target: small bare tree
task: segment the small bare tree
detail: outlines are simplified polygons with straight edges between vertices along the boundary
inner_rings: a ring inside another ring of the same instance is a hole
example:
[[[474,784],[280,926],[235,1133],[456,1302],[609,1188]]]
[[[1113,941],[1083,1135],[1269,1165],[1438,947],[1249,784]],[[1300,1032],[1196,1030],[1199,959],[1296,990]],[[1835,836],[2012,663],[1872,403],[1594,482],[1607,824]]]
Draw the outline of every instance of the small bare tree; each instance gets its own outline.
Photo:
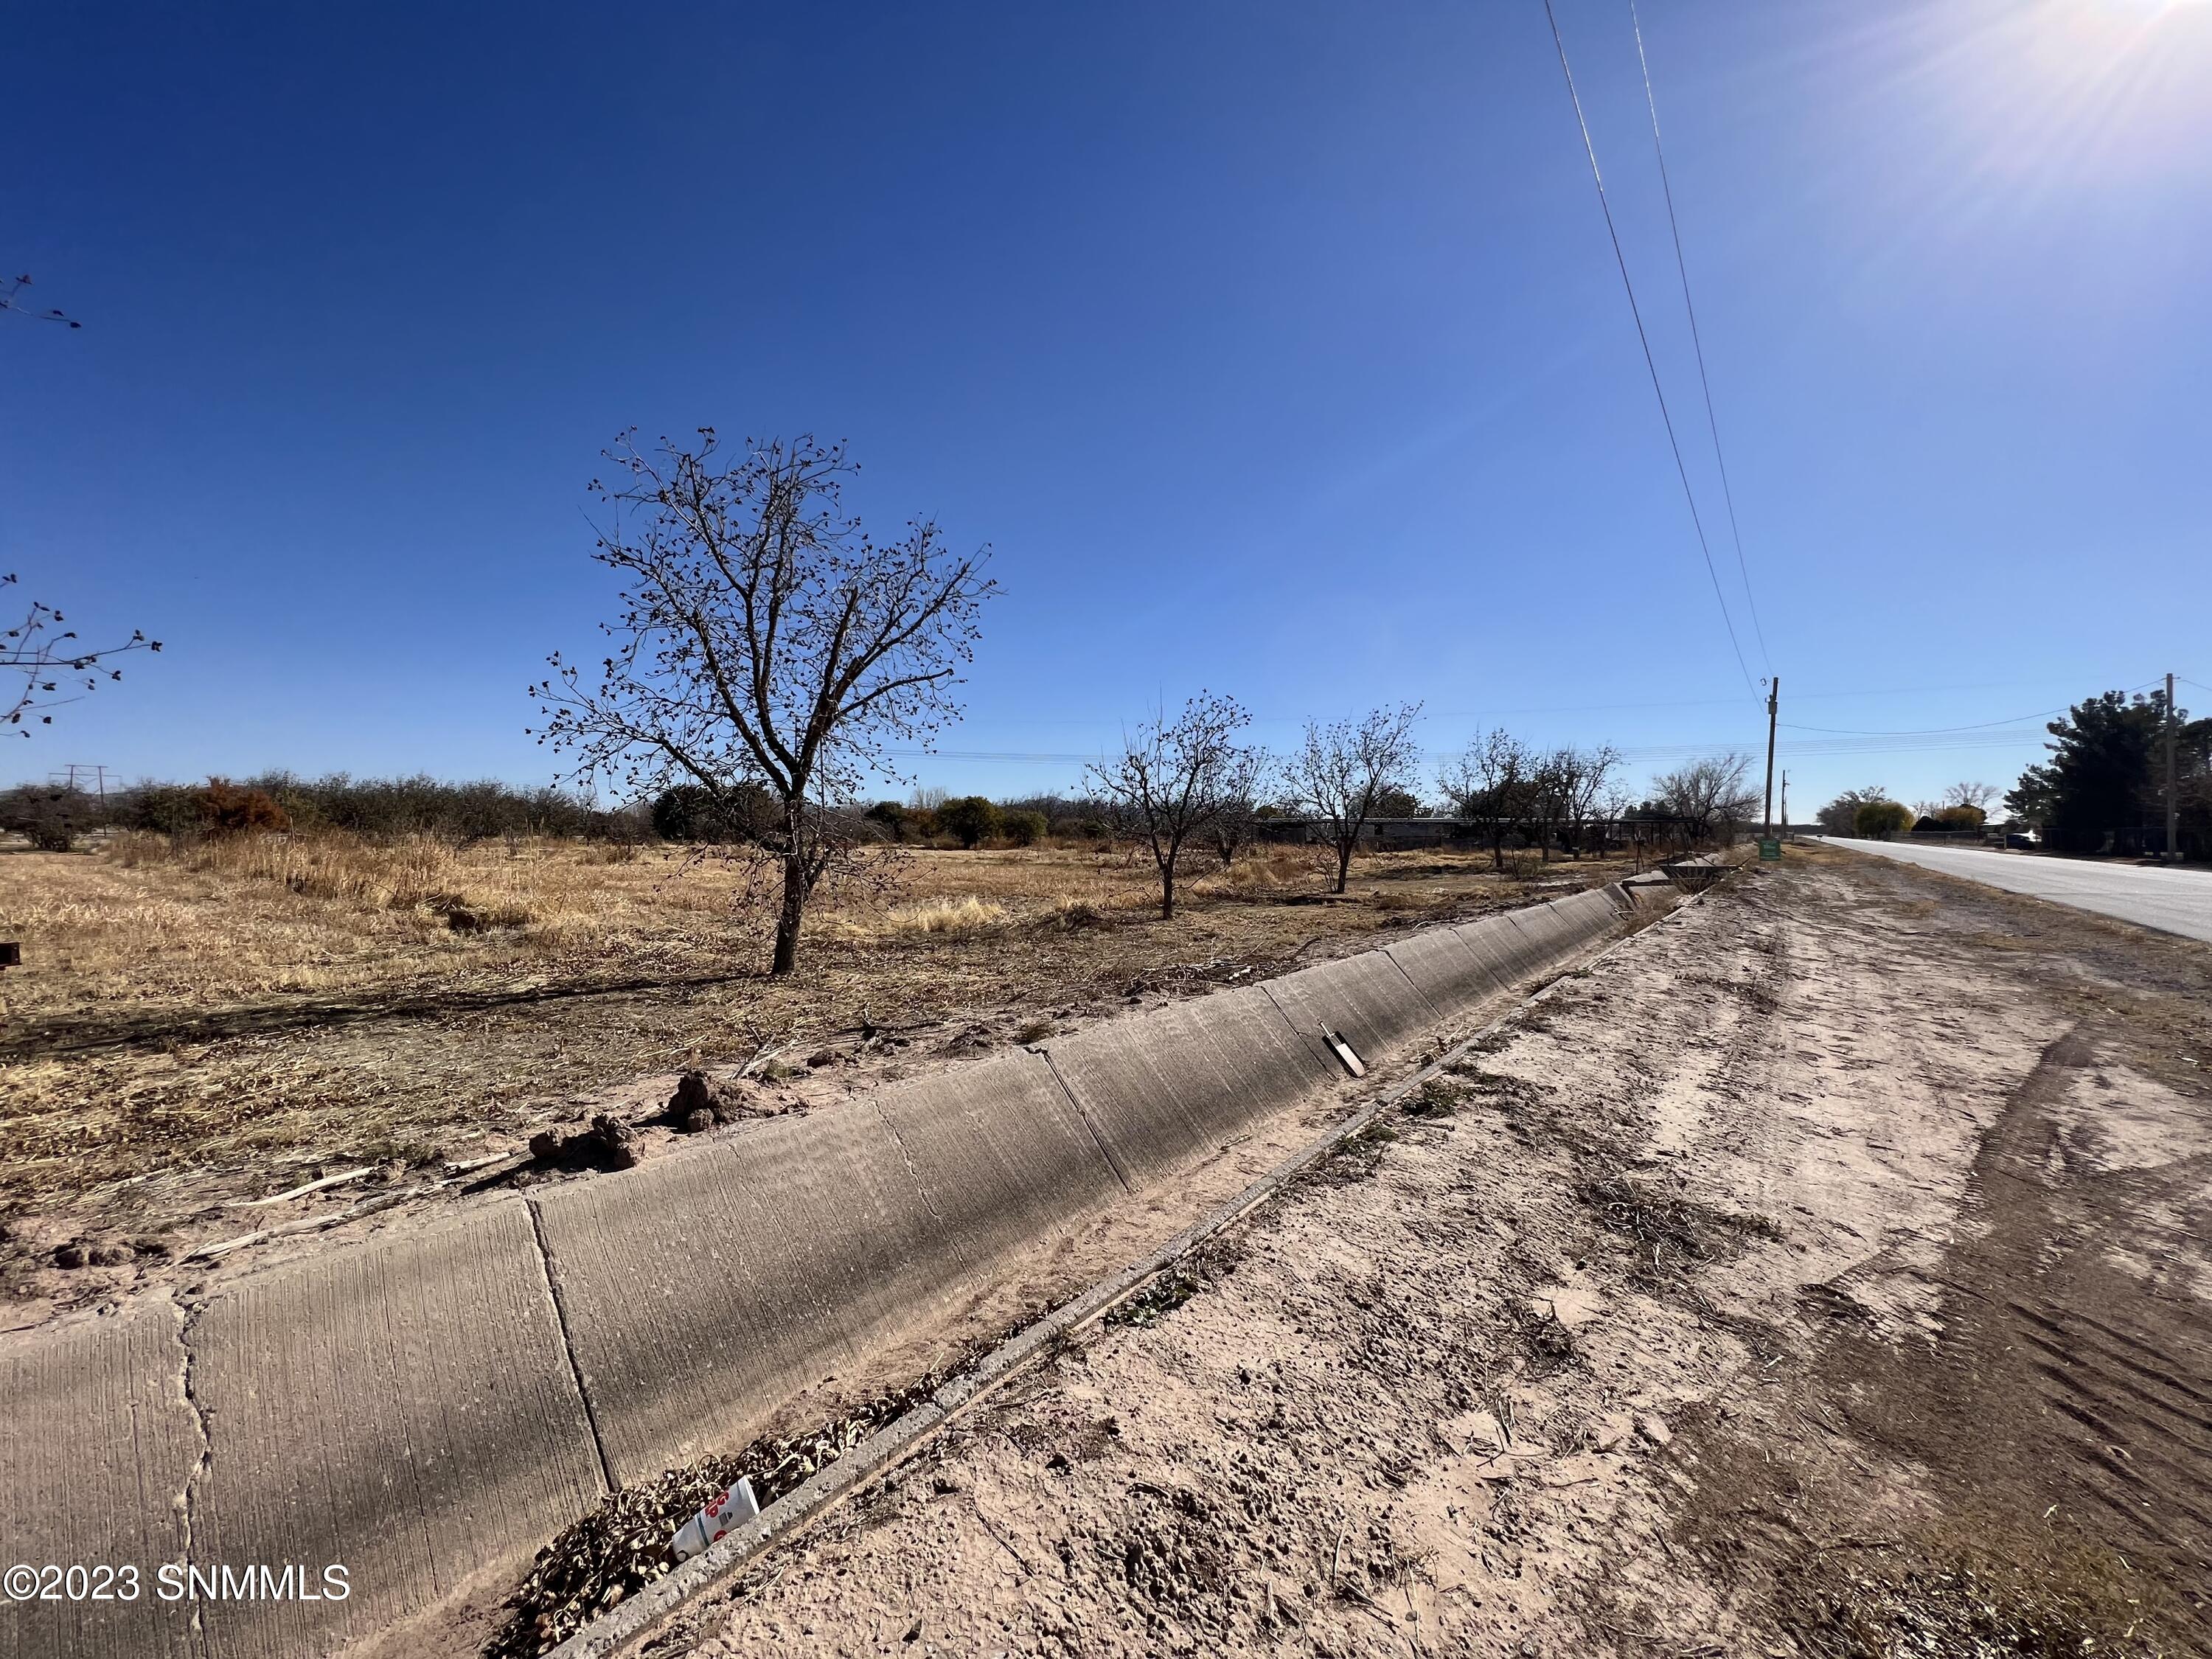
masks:
[[[1226,813],[1249,809],[1259,774],[1257,756],[1237,739],[1251,718],[1233,698],[1200,692],[1172,721],[1163,713],[1127,737],[1119,757],[1089,766],[1089,779],[1144,839],[1155,861],[1161,885],[1162,919],[1174,916],[1177,867],[1182,849],[1194,837],[1211,831]]]
[[[1527,793],[1529,812],[1542,860],[1547,863],[1569,817],[1575,751],[1565,747],[1547,751],[1536,757],[1530,774]]]
[[[1747,783],[1752,762],[1747,755],[1734,752],[1693,761],[1654,780],[1653,797],[1667,815],[1684,820],[1696,840],[1729,842],[1759,808],[1760,797]]]
[[[1502,843],[1516,821],[1526,814],[1528,789],[1535,763],[1527,746],[1501,728],[1474,735],[1464,750],[1439,770],[1437,784],[1457,817],[1482,823],[1493,855],[1494,868],[1503,870]]]
[[[623,580],[619,620],[604,628],[615,644],[592,685],[556,653],[553,678],[532,689],[547,722],[535,735],[577,757],[574,777],[591,785],[611,779],[637,798],[679,782],[695,785],[728,821],[739,822],[747,790],[766,789],[776,808],[757,843],[781,870],[772,972],[793,971],[806,901],[826,876],[847,867],[868,832],[854,807],[859,787],[893,738],[926,743],[958,712],[951,695],[979,631],[980,608],[997,588],[981,572],[988,554],[951,555],[934,522],[911,523],[897,543],[878,544],[842,509],[842,484],[855,471],[842,447],[801,439],[753,442],[725,459],[712,428],[692,450],[665,441],[649,456],[626,437],[606,453],[617,480],[592,486],[611,512],[594,555]]]
[[[1231,867],[1239,854],[1251,845],[1256,836],[1261,801],[1267,777],[1274,769],[1272,757],[1262,749],[1254,748],[1242,750],[1240,761],[1225,781],[1225,802],[1209,830],[1209,838],[1225,870]]]
[[[27,738],[32,734],[23,727],[35,713],[38,724],[52,724],[52,715],[37,711],[78,700],[95,690],[102,681],[120,681],[123,673],[112,664],[114,658],[137,651],[160,653],[162,644],[135,630],[127,641],[104,647],[85,647],[74,629],[66,629],[62,611],[33,600],[21,623],[0,635],[0,672],[21,676],[21,683],[1,718]],[[13,574],[0,576],[0,588],[17,585],[18,578]]]
[[[1336,858],[1335,892],[1346,891],[1350,863],[1365,823],[1378,814],[1378,803],[1388,791],[1409,789],[1419,759],[1412,733],[1421,705],[1412,703],[1373,710],[1360,718],[1306,725],[1302,747],[1289,764],[1291,792],[1302,810],[1326,823]]]
[[[1600,816],[1601,802],[1607,798],[1609,786],[1621,763],[1618,751],[1607,744],[1585,750],[1571,746],[1557,750],[1553,757],[1572,854],[1578,859],[1585,850],[1591,821]]]
[[[1943,807],[1965,806],[1986,814],[1988,807],[2003,793],[1997,786],[1980,781],[1962,781],[1949,786],[1944,792],[1940,804]]]
[[[1636,870],[1641,873],[1644,866],[1646,831],[1638,811],[1638,800],[1625,782],[1616,778],[1607,782],[1599,809],[1605,819],[1619,828],[1621,837],[1630,844]]]

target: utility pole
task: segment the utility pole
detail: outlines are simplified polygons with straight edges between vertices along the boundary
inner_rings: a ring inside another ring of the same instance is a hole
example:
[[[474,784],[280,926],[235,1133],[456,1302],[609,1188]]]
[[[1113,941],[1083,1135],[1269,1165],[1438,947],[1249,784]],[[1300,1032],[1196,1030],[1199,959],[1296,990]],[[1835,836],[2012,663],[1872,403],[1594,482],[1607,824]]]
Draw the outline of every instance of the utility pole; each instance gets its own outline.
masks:
[[[1762,840],[1771,839],[1774,783],[1774,756],[1776,726],[1778,705],[1778,675],[1770,680],[1770,693],[1768,700],[1769,727],[1762,836]]]
[[[2165,676],[2165,787],[2166,823],[2164,862],[2178,862],[2178,811],[2176,760],[2176,729],[2179,724],[2175,699],[2175,676],[2170,672]]]
[[[1787,807],[1787,791],[1788,779],[1786,769],[1781,774],[1780,797],[1780,828],[1784,837],[1788,835],[1790,821]]]

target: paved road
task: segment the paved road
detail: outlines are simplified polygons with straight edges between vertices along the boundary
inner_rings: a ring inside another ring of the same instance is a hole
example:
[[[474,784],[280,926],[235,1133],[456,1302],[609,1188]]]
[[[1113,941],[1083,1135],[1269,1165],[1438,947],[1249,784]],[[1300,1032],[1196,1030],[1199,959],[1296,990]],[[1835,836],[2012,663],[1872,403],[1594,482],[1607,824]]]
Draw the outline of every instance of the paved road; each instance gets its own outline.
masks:
[[[1829,837],[1829,844],[1880,855],[2162,931],[2212,942],[2212,875],[2200,871],[2174,870],[1966,848]]]

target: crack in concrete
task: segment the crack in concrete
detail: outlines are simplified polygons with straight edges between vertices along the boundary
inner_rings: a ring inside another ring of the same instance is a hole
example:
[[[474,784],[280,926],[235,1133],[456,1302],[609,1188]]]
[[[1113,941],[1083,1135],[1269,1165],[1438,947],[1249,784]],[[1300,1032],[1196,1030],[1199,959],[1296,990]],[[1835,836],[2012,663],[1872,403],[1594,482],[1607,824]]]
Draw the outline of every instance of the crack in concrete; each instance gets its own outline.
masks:
[[[871,1097],[870,1103],[880,1119],[896,1147],[919,1195],[933,1218],[942,1225],[944,1219],[926,1185],[922,1181],[898,1128],[879,1101]]]
[[[197,1540],[198,1491],[211,1468],[213,1447],[209,1410],[198,1396],[196,1376],[197,1359],[192,1340],[198,1322],[205,1310],[205,1302],[185,1303],[171,1291],[171,1301],[180,1316],[176,1335],[179,1356],[178,1377],[181,1396],[193,1419],[199,1443],[198,1456],[178,1498],[182,1540],[181,1559],[189,1571]],[[190,1621],[194,1645],[204,1653],[208,1649],[202,1604],[194,1597]]]
[[[538,1203],[526,1196],[524,1202],[532,1223],[532,1234],[562,1351],[568,1364],[601,1471],[605,1492],[611,1495],[622,1488],[613,1471],[599,1424],[594,1401],[574,1347],[568,1314],[555,1268],[555,1257],[545,1236]]]

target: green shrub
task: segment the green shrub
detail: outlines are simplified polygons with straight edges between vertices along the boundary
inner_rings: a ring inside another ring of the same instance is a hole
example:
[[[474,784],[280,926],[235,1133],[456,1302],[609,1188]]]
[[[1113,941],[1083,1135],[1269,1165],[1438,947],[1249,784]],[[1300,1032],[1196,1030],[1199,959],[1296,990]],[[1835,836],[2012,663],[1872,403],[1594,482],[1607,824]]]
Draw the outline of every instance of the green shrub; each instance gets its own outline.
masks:
[[[1371,815],[1378,818],[1409,818],[1422,816],[1422,804],[1418,796],[1401,787],[1393,785],[1386,787],[1376,794]]]
[[[974,848],[994,832],[999,823],[999,810],[987,799],[978,795],[950,799],[936,811],[937,823],[943,830],[954,836],[963,848]]]
[[[1000,817],[1001,832],[1011,844],[1016,847],[1031,847],[1045,836],[1048,830],[1048,821],[1042,812],[1030,810],[1005,811]]]
[[[0,799],[0,828],[24,835],[38,851],[70,852],[78,834],[98,826],[101,821],[97,799],[83,792],[63,786],[26,784],[8,791]]]
[[[123,820],[129,828],[176,836],[190,836],[202,827],[198,799],[198,792],[185,785],[150,784],[139,787],[133,793]]]
[[[1911,829],[1915,818],[1909,808],[1896,801],[1874,801],[1860,805],[1854,816],[1854,829],[1860,837],[1883,839]]]

